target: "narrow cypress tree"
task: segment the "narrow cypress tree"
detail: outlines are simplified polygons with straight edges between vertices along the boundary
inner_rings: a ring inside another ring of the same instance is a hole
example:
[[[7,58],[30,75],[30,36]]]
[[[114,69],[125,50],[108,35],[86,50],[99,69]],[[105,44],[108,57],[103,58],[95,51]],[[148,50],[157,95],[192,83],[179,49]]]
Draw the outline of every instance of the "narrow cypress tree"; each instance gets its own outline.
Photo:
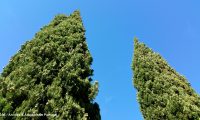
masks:
[[[52,22],[48,25],[43,27],[35,36],[32,40],[25,43],[17,54],[12,57],[8,65],[4,69],[1,75],[0,82],[0,113],[14,113],[18,114],[22,113],[31,114],[57,114],[57,116],[51,116],[19,117],[11,117],[5,116],[4,119],[32,119],[30,118],[39,119],[44,119],[87,120],[101,120],[100,113],[98,104],[93,101],[98,92],[98,83],[91,84],[92,80],[91,78],[93,71],[90,67],[92,62],[92,58],[86,43],[85,32],[80,15],[79,11],[76,11],[69,16],[61,15],[56,16]]]
[[[200,98],[191,87],[187,80],[173,69],[168,64],[160,55],[154,52],[143,43],[139,43],[136,38],[134,41],[134,55],[132,68],[134,72],[134,85],[138,92],[137,95],[137,99],[140,105],[140,108],[144,118],[147,120],[200,120]]]

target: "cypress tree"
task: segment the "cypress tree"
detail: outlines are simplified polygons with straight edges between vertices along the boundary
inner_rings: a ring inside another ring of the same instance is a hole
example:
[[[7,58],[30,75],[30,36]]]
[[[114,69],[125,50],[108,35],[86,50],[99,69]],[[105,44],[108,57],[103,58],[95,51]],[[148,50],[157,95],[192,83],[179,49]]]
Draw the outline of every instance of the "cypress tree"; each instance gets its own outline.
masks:
[[[58,15],[47,25],[40,30],[31,41],[27,41],[15,55],[11,59],[3,71],[0,78],[0,113],[4,113],[21,114],[25,113],[29,115],[32,114],[56,114],[56,116],[49,115],[29,117],[15,117],[4,116],[4,119],[39,119],[45,119],[85,120],[101,120],[100,114],[99,105],[93,101],[98,92],[98,82],[92,83],[92,79],[93,71],[90,66],[92,63],[92,58],[86,43],[85,32],[79,11],[76,11],[69,16],[62,15]]]
[[[171,67],[169,65],[159,54],[154,52],[143,43],[139,43],[136,38],[134,41],[134,55],[132,67],[134,74],[133,81],[134,79],[134,86],[137,90],[137,99],[140,105],[140,109],[142,113],[145,120],[200,120],[200,98],[198,94],[193,90],[191,86],[188,82],[187,79],[178,73]]]

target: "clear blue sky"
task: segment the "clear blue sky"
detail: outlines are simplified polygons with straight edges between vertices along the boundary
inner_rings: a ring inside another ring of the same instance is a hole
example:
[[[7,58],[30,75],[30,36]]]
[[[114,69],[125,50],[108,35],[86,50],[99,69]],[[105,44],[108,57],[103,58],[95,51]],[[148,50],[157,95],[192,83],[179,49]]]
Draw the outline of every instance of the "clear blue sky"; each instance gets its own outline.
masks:
[[[200,93],[200,76],[199,78],[200,69],[200,16],[200,0],[165,0],[167,1],[158,0],[79,0],[0,0],[0,73],[11,57],[19,50],[21,45],[27,40],[31,40],[36,32],[43,26],[51,21],[57,13],[69,14],[78,9],[80,9],[86,31],[87,43],[94,59],[93,65],[92,66],[94,70],[94,79],[99,81],[100,85],[100,91],[96,100],[100,104],[102,120],[141,120],[143,119],[139,110],[139,106],[136,100],[136,92],[132,85],[132,74],[131,67],[133,48],[133,39],[136,35],[142,42],[144,42],[155,51],[160,53],[168,62],[175,69],[186,77],[197,92]]]

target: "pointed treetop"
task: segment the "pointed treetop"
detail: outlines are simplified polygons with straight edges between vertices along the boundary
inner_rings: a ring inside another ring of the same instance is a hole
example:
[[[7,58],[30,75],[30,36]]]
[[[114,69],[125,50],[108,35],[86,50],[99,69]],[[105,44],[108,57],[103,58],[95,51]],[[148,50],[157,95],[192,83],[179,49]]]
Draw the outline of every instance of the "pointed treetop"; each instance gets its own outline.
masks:
[[[80,11],[78,10],[76,10],[70,15],[74,14],[72,15],[76,15],[80,16]]]
[[[134,37],[134,45],[138,44],[139,42],[137,37]]]
[[[136,37],[134,37],[134,49],[135,51],[138,47],[140,43],[139,42],[138,38]]]
[[[78,19],[81,23],[82,21],[81,15],[79,10],[75,10],[70,16],[76,19],[77,21]]]

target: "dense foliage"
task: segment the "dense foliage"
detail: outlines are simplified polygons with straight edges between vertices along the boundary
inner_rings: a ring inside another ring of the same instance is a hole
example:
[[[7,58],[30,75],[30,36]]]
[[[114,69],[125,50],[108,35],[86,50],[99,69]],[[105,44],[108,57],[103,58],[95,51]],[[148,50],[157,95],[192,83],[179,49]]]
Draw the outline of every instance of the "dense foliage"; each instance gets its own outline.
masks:
[[[86,43],[85,32],[80,15],[79,11],[76,11],[69,16],[61,15],[56,16],[52,22],[48,25],[43,27],[35,36],[32,40],[25,43],[17,54],[13,56],[3,71],[0,78],[0,113],[7,113],[17,114],[21,113],[30,114],[57,114],[57,116],[35,116],[34,119],[44,119],[81,120],[101,120],[100,113],[98,104],[93,101],[98,92],[98,82],[91,83],[92,81],[91,77],[94,71],[90,67],[92,62],[92,58]],[[4,119],[22,119],[33,118],[31,117],[11,117],[5,116]]]
[[[135,39],[134,44],[134,55],[132,68],[134,72],[134,85],[138,92],[137,95],[138,103],[139,101],[141,111],[145,120],[200,120],[200,98],[191,87],[187,80],[168,65],[168,63],[158,54],[154,52],[143,43],[139,43],[137,39]]]

